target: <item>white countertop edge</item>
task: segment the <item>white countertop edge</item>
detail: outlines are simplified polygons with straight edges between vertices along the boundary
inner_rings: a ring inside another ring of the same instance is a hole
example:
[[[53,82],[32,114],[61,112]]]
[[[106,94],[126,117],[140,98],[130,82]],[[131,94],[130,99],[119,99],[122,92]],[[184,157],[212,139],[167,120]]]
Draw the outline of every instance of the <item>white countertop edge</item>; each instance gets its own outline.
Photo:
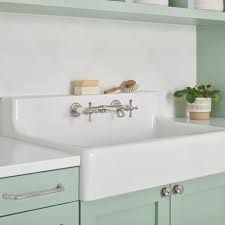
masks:
[[[23,175],[41,172],[49,171],[53,170],[62,169],[73,167],[79,167],[80,165],[80,156],[72,156],[70,157],[62,158],[43,161],[32,162],[28,163],[11,165],[7,166],[0,167],[0,178],[5,178],[15,176]]]

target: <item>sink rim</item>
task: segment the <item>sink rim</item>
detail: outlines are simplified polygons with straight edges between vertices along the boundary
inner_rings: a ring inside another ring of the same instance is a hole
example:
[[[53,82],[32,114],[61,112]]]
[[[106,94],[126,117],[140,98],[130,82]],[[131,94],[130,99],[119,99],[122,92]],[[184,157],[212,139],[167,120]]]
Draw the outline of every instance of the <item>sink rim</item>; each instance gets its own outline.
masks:
[[[91,146],[92,145],[79,145],[73,144],[72,146],[81,150],[86,150],[99,149],[106,148],[119,147],[131,145],[150,144],[156,142],[185,139],[191,137],[197,137],[204,136],[209,134],[223,132],[225,131],[225,127],[223,127],[208,125],[202,124],[188,123],[177,121],[172,120],[174,119],[169,119],[162,117],[155,116],[155,120],[154,124],[158,122],[164,122],[169,123],[175,126],[175,125],[179,125],[183,127],[182,128],[186,129],[187,128],[193,128],[193,132],[196,129],[203,129],[204,131],[198,133],[177,135],[164,137],[153,137],[127,142],[122,143],[102,144],[104,145],[99,144]],[[156,127],[152,129],[157,129],[157,126],[153,126]],[[207,129],[213,129],[209,131]]]
[[[164,185],[171,184],[210,175],[225,172],[225,167],[224,160],[225,154],[223,147],[225,143],[225,129],[210,133],[198,134],[194,136],[177,137],[153,142],[143,142],[136,146],[123,145],[124,149],[121,149],[121,146],[115,146],[104,148],[91,148],[81,153],[81,201],[91,201],[114,196],[156,187],[161,187]],[[215,150],[215,144],[220,142]],[[203,142],[206,146],[201,146]],[[152,145],[152,149],[148,148]]]

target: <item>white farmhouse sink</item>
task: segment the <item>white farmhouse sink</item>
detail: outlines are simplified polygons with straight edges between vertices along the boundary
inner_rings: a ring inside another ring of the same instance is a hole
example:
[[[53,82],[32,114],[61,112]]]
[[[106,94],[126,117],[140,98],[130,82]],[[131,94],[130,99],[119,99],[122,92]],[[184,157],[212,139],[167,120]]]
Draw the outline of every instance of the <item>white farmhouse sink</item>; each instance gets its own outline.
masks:
[[[146,93],[104,95],[94,96],[74,96],[11,98],[2,99],[1,106],[1,131],[3,135],[50,146],[72,152],[79,152],[81,156],[80,197],[82,201],[89,201],[163,185],[217,173],[225,171],[225,153],[224,149],[225,143],[225,129],[219,127],[178,122],[160,118],[159,99],[157,93],[146,92]],[[87,108],[89,101],[94,106],[105,104],[109,104],[115,99],[120,100],[122,104],[128,104],[129,100],[133,98],[133,105],[140,108],[133,111],[133,118],[125,117],[118,119],[114,113],[94,114],[92,123],[88,122],[88,115],[82,115],[76,118],[71,116],[70,107],[76,101]]]

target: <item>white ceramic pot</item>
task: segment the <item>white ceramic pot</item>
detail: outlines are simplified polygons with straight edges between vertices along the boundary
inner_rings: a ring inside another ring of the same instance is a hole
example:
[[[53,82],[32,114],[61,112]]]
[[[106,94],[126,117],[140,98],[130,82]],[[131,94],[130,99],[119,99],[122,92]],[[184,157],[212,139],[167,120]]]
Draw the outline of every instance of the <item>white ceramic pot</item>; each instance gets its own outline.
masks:
[[[193,103],[188,103],[187,107],[190,117],[190,119],[195,120],[208,120],[210,117],[211,107],[212,103],[212,99],[210,98],[196,98],[196,101]]]
[[[224,11],[224,0],[195,0],[195,8],[198,9],[208,10],[219,11]]]
[[[169,4],[169,0],[134,0],[135,3],[149,4],[158,5],[163,5],[168,6]]]

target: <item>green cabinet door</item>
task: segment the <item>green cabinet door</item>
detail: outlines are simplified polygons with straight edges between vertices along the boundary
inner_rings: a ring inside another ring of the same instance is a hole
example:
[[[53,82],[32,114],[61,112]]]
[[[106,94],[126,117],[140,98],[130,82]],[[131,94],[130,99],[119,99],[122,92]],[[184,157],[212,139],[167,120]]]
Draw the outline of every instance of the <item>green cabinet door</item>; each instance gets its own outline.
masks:
[[[71,203],[58,206],[51,207],[32,211],[13,215],[0,218],[0,225],[79,225],[79,204],[80,203],[76,202],[75,203]]]
[[[225,174],[220,174],[178,183],[184,187],[184,192],[181,194],[173,194],[171,197],[171,224],[174,225],[225,225]]]
[[[161,194],[162,187],[134,193],[127,194],[111,198],[99,200],[91,202],[81,202],[81,224],[84,225],[169,225],[170,219],[170,198],[162,197]]]

